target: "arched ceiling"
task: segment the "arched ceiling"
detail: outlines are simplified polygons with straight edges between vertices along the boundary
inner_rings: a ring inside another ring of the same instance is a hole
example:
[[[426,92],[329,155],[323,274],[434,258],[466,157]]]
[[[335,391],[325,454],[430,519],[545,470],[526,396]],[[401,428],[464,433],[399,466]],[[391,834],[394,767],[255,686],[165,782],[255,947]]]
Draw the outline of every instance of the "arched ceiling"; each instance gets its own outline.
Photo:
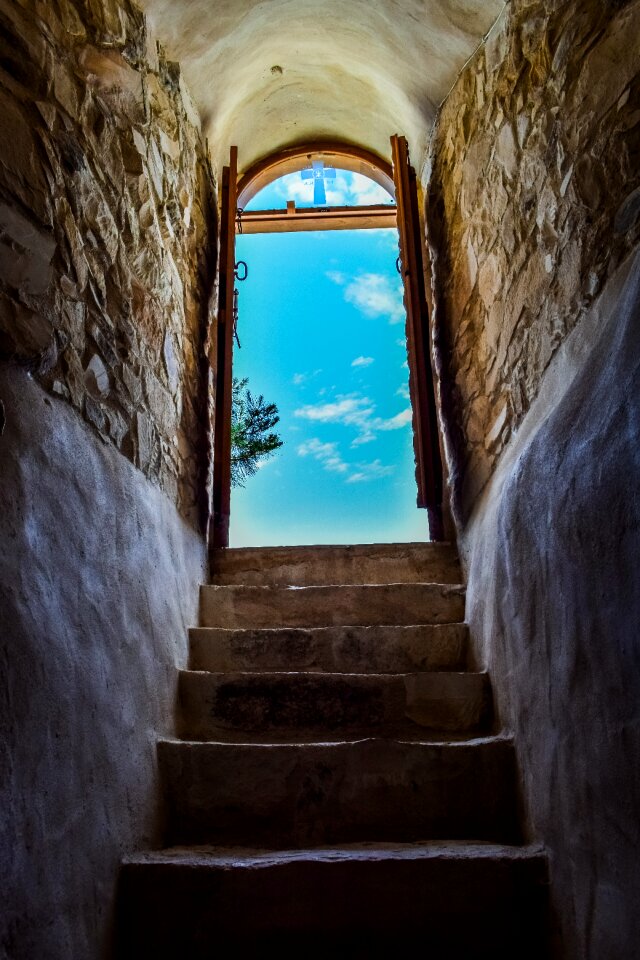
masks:
[[[324,139],[349,141],[389,159],[389,136],[395,132],[407,136],[415,162],[422,157],[436,109],[453,84],[456,76],[504,7],[504,0],[142,0],[153,30],[171,58],[179,61],[192,96],[199,108],[215,163],[225,161],[230,143],[238,144],[240,170],[245,170],[259,158],[297,142]]]

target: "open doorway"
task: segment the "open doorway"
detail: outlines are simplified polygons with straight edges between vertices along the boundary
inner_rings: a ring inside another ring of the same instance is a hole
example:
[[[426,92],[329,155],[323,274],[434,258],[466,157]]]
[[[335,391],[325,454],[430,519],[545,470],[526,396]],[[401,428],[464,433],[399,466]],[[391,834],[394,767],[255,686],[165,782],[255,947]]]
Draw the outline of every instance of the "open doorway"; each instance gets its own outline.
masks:
[[[225,347],[226,368],[218,362],[218,381],[230,395],[231,330],[243,347],[233,357],[233,379],[248,379],[251,389],[278,404],[283,448],[243,488],[235,488],[229,540],[229,505],[221,501],[215,545],[262,545],[438,539],[419,506],[439,509],[441,480],[434,402],[425,405],[425,369],[433,395],[421,261],[410,247],[420,240],[415,226],[407,230],[410,192],[403,182],[394,184],[389,165],[336,151],[340,167],[327,149],[302,155],[302,150],[266,163],[241,180],[237,198],[229,190],[227,274],[227,292],[222,290],[218,348]],[[220,417],[219,388],[216,397],[216,431],[227,422]],[[249,265],[250,282],[238,283],[245,271],[243,261]],[[410,171],[407,154],[395,169]],[[231,304],[239,305],[237,328]],[[394,193],[405,200],[398,212]],[[216,501],[214,460],[214,522]],[[398,252],[397,212],[401,256]],[[226,179],[233,186],[234,171]]]
[[[390,542],[429,539],[425,512],[417,510],[402,287],[395,265],[398,254],[396,228],[370,230],[249,235],[237,237],[237,257],[249,265],[248,281],[241,286],[238,331],[242,347],[234,350],[234,377],[248,380],[249,387],[277,404],[280,418],[277,428],[283,444],[243,486],[232,487],[230,546],[318,543]]]

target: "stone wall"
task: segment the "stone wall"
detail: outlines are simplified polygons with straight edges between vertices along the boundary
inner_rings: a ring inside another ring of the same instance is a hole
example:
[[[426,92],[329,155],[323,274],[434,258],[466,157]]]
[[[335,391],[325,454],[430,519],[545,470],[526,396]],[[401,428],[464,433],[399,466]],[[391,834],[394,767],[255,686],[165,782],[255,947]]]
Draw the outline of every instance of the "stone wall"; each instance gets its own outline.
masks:
[[[213,182],[197,117],[176,64],[167,61],[149,34],[142,13],[128,0],[0,0],[0,357],[26,365],[49,392],[69,401],[105,442],[113,445],[164,491],[193,525],[202,522],[208,417],[204,349],[215,258],[215,224]]]
[[[637,559],[640,549],[640,405],[640,255],[637,251],[640,237],[640,2],[595,3],[591,0],[512,0],[485,44],[465,68],[441,110],[425,173],[434,303],[434,331],[458,540],[468,579],[467,614],[477,666],[490,669],[499,721],[515,738],[530,834],[548,850],[558,956],[564,960],[632,960],[640,943],[638,849],[640,796],[640,649],[637,624],[640,617]]]
[[[127,0],[0,0],[0,361],[0,730],[0,887],[0,957],[4,960],[97,960],[111,956],[118,865],[127,853],[161,844],[163,821],[156,758],[157,735],[173,735],[177,677],[187,658],[187,628],[197,622],[198,585],[206,576],[204,537],[209,428],[206,345],[215,261],[215,188],[198,120],[178,70],[149,37],[143,15]]]
[[[640,57],[640,3],[591,0],[513,0],[457,81],[439,114],[426,171],[428,238],[434,274],[435,333],[456,517],[464,521],[538,392],[542,376],[556,350],[640,236]]]

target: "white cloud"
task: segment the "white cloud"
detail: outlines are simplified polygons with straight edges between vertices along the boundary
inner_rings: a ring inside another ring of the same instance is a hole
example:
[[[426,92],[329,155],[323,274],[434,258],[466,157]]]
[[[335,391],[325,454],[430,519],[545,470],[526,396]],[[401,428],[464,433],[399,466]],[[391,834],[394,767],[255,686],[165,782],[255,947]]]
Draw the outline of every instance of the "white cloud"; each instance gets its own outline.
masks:
[[[376,420],[376,429],[383,430],[393,430],[401,428],[412,421],[412,411],[410,407],[394,416],[385,420]]]
[[[292,383],[297,386],[299,386],[319,375],[322,371],[321,369],[317,369],[311,372],[301,372],[295,373],[292,379]]]
[[[358,173],[353,173],[351,176],[351,184],[349,192],[350,202],[359,205],[365,205],[387,203],[392,202],[392,198],[384,188],[368,178]]]
[[[281,197],[286,200],[293,200],[302,203],[313,204],[314,186],[311,180],[305,181],[301,178],[300,173],[293,173],[283,176],[277,183],[277,190]]]
[[[352,361],[351,366],[354,367],[368,367],[374,362],[374,358],[371,357],[359,356]]]
[[[393,472],[394,466],[384,466],[378,458],[370,463],[361,463],[357,464],[358,470],[346,479],[346,483],[351,483],[368,482],[388,475]]]
[[[345,483],[355,483],[372,481],[388,475],[393,472],[394,466],[384,466],[379,459],[367,463],[347,464],[339,454],[337,442],[322,442],[317,438],[313,438],[299,445],[297,450],[298,455],[302,457],[309,456],[318,461],[325,470],[344,475]]]
[[[338,285],[342,285],[346,282],[346,278],[345,274],[340,271],[332,270],[326,272],[326,275],[330,280]]]
[[[371,430],[369,428],[354,438],[350,445],[353,448],[373,441],[377,439],[377,434]]]
[[[294,411],[294,416],[314,422],[335,423],[354,427],[358,433],[350,445],[354,447],[375,440],[377,432],[401,429],[411,421],[411,407],[389,418],[382,418],[375,415],[376,406],[368,397],[363,397],[356,394],[349,395],[340,395],[332,402],[306,405]]]
[[[403,384],[396,390],[396,394],[407,400],[411,399],[410,398],[410,393],[409,388],[407,384]]]
[[[352,278],[345,287],[344,296],[346,301],[352,304],[366,316],[374,318],[381,316],[387,317],[389,322],[393,324],[402,322],[405,318],[405,313],[402,298],[402,289],[399,283],[392,283],[386,275],[373,273],[364,273]]]
[[[367,398],[353,394],[345,396],[341,395],[334,402],[312,405],[307,405],[294,411],[294,415],[305,419],[327,423],[332,422],[338,422],[347,425],[358,425],[369,419],[375,411],[375,405]]]
[[[364,175],[353,172],[337,170],[335,178],[325,178],[325,188],[327,205],[367,205],[393,202],[393,198],[388,194],[386,190]],[[277,192],[285,200],[292,200],[307,204],[313,204],[314,184],[311,178],[303,179],[300,171],[283,176],[276,183]]]
[[[324,443],[315,437],[297,446],[297,451],[298,455],[303,457],[310,456],[322,463],[323,468],[331,472],[345,473],[348,469],[348,465],[341,459],[335,442],[328,442]]]

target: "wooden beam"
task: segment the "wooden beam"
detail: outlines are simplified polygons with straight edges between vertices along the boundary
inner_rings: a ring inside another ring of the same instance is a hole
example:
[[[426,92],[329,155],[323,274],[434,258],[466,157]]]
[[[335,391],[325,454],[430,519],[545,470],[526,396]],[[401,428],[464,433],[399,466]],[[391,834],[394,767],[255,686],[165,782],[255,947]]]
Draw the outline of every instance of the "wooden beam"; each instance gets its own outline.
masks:
[[[243,211],[237,230],[245,234],[292,232],[303,231],[392,228],[396,226],[396,205],[378,205],[351,207],[311,208],[297,208],[290,200],[286,209],[251,211]]]
[[[407,143],[405,137],[391,136],[391,142],[398,214],[397,219],[407,322],[406,327],[410,392],[413,416],[413,431],[418,493],[417,506],[428,510],[430,531],[433,539],[443,540],[442,509],[443,481],[437,419],[434,382],[431,359],[428,310],[426,301],[422,255],[422,242],[415,172],[410,164]]]
[[[231,146],[229,167],[223,167],[221,198],[220,233],[219,290],[214,428],[213,513],[212,546],[217,547],[228,547],[229,533],[231,486],[231,418],[232,396],[233,322],[233,294],[235,279],[235,245],[237,190],[237,147]]]

